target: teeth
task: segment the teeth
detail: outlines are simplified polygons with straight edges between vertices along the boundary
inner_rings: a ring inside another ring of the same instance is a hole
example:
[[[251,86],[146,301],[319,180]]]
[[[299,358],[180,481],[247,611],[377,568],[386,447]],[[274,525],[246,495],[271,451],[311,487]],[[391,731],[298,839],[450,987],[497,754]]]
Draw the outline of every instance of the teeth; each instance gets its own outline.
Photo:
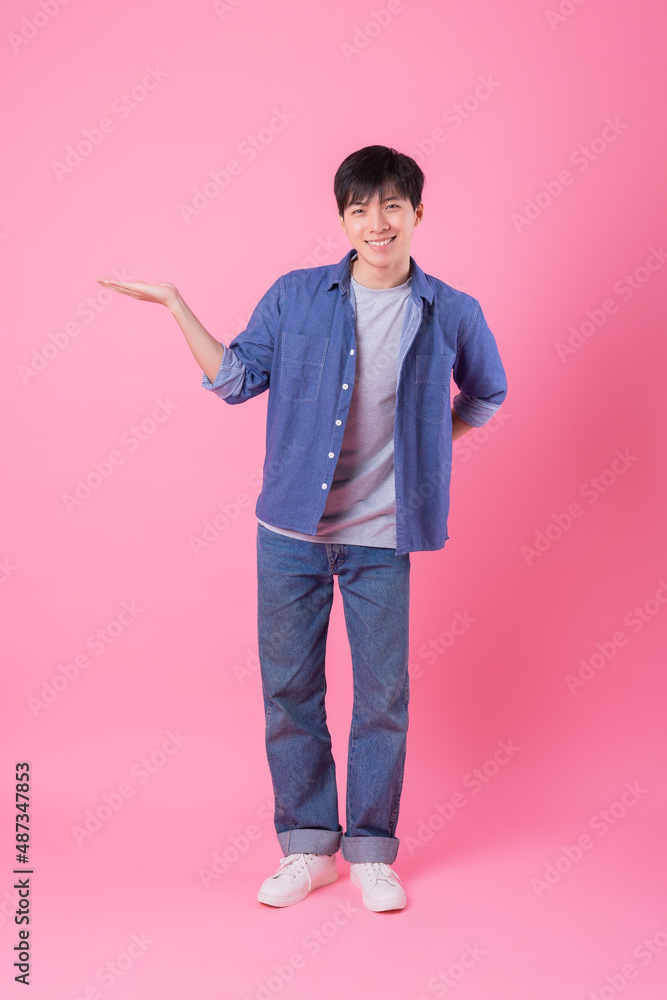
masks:
[[[379,241],[367,241],[370,245],[375,246],[383,246],[388,244],[394,238],[392,237],[390,238],[385,239],[387,240]]]

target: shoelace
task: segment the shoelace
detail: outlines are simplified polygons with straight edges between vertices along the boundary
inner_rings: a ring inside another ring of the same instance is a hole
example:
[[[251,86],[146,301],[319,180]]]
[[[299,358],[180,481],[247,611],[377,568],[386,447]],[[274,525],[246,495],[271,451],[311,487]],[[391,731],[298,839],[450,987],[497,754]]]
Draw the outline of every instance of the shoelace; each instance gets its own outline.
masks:
[[[376,881],[382,880],[386,881],[390,884],[396,884],[396,880],[402,885],[401,879],[395,871],[386,863],[376,863],[366,862],[365,867],[366,871],[375,876]]]
[[[280,867],[278,872],[272,878],[278,878],[284,874],[294,878],[298,878],[304,865],[305,865],[308,880],[309,892],[312,887],[310,872],[306,859],[314,856],[311,854],[302,852],[288,855],[281,858],[279,863]]]

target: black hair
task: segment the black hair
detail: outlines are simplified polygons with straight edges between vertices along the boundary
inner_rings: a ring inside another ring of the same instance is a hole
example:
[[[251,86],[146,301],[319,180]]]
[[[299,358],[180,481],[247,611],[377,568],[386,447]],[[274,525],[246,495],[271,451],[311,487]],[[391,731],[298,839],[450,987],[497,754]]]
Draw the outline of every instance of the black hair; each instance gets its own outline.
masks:
[[[389,193],[388,185],[393,185],[396,194],[410,201],[414,209],[420,205],[425,178],[424,174],[415,160],[391,147],[380,145],[370,145],[351,153],[339,166],[334,179],[334,193],[338,207],[339,215],[343,218],[345,209],[349,204],[368,201],[376,194]]]

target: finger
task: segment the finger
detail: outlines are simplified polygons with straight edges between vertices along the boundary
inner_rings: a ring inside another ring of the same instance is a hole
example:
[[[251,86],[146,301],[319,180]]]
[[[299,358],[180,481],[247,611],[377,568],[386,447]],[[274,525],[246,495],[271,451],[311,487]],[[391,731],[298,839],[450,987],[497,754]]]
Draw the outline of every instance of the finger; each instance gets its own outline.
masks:
[[[104,283],[104,287],[108,287],[110,290],[130,296],[139,299],[145,298],[145,289],[141,288],[137,285],[120,282],[112,282],[108,283]]]
[[[145,296],[143,292],[131,287],[125,285],[113,283],[114,284],[104,285],[114,292],[127,295],[136,299],[143,299]]]
[[[138,288],[141,283],[133,282],[124,282],[113,279],[97,278],[96,280],[100,283],[112,286],[115,288],[130,289]]]

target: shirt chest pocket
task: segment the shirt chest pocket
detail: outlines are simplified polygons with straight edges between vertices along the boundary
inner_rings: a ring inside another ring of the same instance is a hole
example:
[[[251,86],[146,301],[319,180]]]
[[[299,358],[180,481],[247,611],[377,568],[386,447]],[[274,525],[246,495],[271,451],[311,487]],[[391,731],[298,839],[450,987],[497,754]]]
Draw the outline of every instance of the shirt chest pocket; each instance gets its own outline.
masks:
[[[329,338],[317,338],[302,334],[297,334],[283,331],[281,343],[280,394],[285,398],[296,401],[314,401],[318,400],[323,374],[326,354]]]
[[[415,394],[415,411],[417,418],[433,423],[442,423],[451,412],[450,401],[450,386],[452,369],[456,354],[430,355],[420,354],[416,355]]]

